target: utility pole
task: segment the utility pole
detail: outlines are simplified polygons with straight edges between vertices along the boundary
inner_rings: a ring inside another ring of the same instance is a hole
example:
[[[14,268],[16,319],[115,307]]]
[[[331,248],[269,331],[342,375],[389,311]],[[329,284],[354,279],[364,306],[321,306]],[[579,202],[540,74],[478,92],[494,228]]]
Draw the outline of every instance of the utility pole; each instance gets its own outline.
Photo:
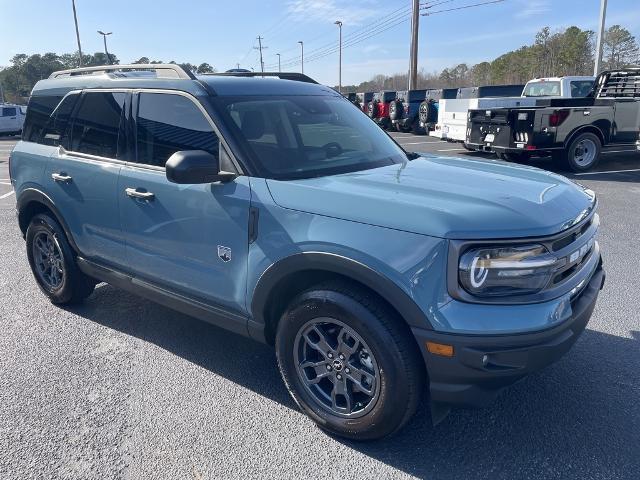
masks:
[[[107,36],[112,34],[112,32],[108,32],[106,33],[102,31],[100,31],[96,32],[103,36],[104,44],[105,54],[110,65],[114,64],[113,63],[111,59],[110,55],[108,52],[107,46],[107,42],[106,38]]]
[[[237,69],[240,69],[240,64],[239,63],[235,64],[237,65]]]
[[[420,0],[413,0],[412,14],[411,31],[410,65],[409,72],[409,84],[408,86],[409,90],[417,89],[417,74],[418,52],[418,42],[420,7]]]
[[[279,53],[275,54],[278,56],[278,71],[280,74],[281,70],[281,54]]]
[[[342,56],[342,25],[343,25],[341,21],[335,21],[334,24],[338,25],[339,29],[339,93],[342,93],[341,72]]]
[[[600,15],[600,22],[597,40],[596,52],[596,56],[594,68],[594,76],[596,76],[600,73],[603,51],[603,39],[605,31],[605,21],[607,4],[607,0],[601,0]]]
[[[261,72],[264,73],[264,64],[262,50],[267,48],[269,47],[263,47],[261,42],[264,38],[258,35],[257,39],[259,43],[259,47],[255,47],[253,48],[259,50],[260,56],[260,58]]]
[[[298,41],[298,42],[301,46],[301,73],[304,74],[304,45],[303,41]]]
[[[78,24],[76,11],[75,0],[72,0],[73,13],[74,17],[75,26],[79,56],[79,67],[82,67],[82,55],[81,44],[80,40]]]

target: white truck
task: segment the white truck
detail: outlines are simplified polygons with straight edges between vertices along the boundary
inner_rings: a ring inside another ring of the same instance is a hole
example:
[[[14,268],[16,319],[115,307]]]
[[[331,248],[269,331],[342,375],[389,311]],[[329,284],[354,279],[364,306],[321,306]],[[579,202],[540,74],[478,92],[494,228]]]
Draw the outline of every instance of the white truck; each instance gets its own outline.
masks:
[[[429,135],[450,141],[464,142],[467,136],[467,128],[468,110],[473,109],[483,109],[529,107],[534,106],[538,98],[576,98],[585,97],[591,92],[595,77],[579,76],[567,76],[563,77],[537,78],[528,82],[524,87],[519,97],[495,97],[487,87],[472,87],[459,89],[458,98],[441,100],[439,104],[438,122]]]
[[[26,107],[14,104],[0,103],[0,135],[17,135],[21,133],[25,118],[26,111]]]

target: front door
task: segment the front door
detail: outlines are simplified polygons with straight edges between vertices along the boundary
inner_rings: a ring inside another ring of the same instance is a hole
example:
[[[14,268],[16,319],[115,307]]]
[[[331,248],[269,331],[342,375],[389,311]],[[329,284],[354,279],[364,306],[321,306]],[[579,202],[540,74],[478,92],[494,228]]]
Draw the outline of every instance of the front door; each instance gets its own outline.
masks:
[[[166,178],[164,164],[174,152],[184,150],[204,150],[218,156],[221,146],[210,119],[194,97],[175,93],[139,93],[134,97],[135,133],[137,149],[136,162],[122,167],[118,186],[121,224],[125,237],[129,268],[136,277],[178,293],[236,312],[245,312],[245,302],[250,196],[248,177],[239,177],[228,183],[181,185],[169,182]]]

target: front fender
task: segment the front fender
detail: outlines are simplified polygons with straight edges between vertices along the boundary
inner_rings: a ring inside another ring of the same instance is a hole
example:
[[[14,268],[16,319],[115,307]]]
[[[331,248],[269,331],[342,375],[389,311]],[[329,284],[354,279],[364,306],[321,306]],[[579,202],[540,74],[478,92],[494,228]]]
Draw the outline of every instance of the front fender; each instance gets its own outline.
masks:
[[[451,300],[446,289],[446,261],[449,243],[443,239],[326,216],[287,209],[274,203],[263,179],[252,179],[252,205],[259,210],[258,237],[250,244],[248,258],[247,310],[251,317],[250,331],[258,331],[269,323],[266,318],[265,307],[281,280],[292,274],[305,271],[335,273],[352,279],[370,288],[393,306],[410,326],[431,329],[440,307]]]

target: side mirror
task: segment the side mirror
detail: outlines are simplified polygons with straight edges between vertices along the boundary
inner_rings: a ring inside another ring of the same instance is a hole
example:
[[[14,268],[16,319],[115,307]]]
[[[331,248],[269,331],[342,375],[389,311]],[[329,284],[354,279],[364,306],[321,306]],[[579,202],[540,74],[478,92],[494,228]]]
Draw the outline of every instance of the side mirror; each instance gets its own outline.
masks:
[[[198,184],[229,181],[237,176],[235,173],[220,171],[220,166],[218,158],[208,152],[201,150],[176,151],[166,162],[166,177],[171,182],[179,184]]]

